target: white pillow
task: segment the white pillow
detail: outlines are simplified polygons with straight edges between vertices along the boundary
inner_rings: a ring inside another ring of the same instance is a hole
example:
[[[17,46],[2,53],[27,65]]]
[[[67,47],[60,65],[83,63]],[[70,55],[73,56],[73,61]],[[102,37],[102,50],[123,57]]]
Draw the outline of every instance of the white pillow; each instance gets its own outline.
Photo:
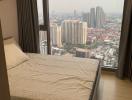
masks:
[[[7,69],[10,69],[30,59],[29,58],[24,52],[23,54],[22,50],[12,41],[11,43],[11,40],[7,40],[8,41],[4,41],[5,56],[6,59]],[[10,43],[8,42],[10,41]]]

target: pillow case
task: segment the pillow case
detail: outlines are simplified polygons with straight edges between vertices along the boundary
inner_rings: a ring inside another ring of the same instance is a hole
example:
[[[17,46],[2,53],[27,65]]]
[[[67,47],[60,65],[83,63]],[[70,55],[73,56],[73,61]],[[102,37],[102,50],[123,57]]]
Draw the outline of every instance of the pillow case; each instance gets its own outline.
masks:
[[[10,69],[30,59],[29,58],[25,53],[22,52],[22,51],[18,46],[15,41],[16,40],[10,39],[6,40],[4,42],[5,55],[7,67],[7,69]]]

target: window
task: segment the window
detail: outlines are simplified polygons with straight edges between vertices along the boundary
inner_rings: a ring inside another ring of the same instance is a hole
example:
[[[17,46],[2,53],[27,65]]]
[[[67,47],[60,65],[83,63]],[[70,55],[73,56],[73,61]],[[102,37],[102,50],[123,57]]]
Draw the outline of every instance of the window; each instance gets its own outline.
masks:
[[[82,0],[49,0],[49,5],[50,33],[50,37],[51,53],[52,55],[67,56],[73,56],[77,57],[86,58],[100,59],[101,61],[101,66],[107,68],[116,68],[118,65],[118,54],[120,38],[122,21],[123,12],[124,0]],[[43,45],[46,44],[46,38],[44,41],[40,41]],[[39,15],[40,19],[42,16],[40,13]],[[44,37],[45,36],[40,36],[40,38]],[[47,48],[47,45],[44,47]]]
[[[49,21],[49,15],[48,2],[50,1],[46,0],[37,0],[38,10],[39,23],[40,27],[39,35],[40,45],[40,53],[43,54],[51,54],[50,40],[50,36]]]

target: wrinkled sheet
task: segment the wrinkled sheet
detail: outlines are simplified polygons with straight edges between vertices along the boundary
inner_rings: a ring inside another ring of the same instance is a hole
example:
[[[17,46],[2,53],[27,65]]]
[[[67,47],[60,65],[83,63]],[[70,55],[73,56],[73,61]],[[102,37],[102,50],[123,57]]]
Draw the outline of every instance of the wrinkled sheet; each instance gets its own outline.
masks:
[[[9,70],[8,71],[9,82],[11,95],[12,96],[12,100],[88,100],[90,97],[95,79],[98,67],[99,61],[95,60],[82,58],[68,57],[53,56],[34,54],[28,54],[30,58],[31,59]]]

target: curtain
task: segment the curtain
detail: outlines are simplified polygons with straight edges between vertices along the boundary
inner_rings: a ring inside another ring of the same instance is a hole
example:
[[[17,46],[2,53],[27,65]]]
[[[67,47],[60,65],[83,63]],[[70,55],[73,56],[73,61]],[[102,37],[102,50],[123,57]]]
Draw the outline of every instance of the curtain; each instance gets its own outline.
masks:
[[[119,78],[123,79],[124,78],[126,77],[130,79],[131,81],[132,79],[132,1],[130,0],[125,0],[124,9],[123,21],[122,26],[122,32],[120,41],[119,56],[119,65],[118,74]]]
[[[37,4],[37,0],[17,0],[17,4],[18,16],[18,21],[19,37],[19,43],[21,47],[24,52],[33,53],[39,53],[39,26],[38,17]]]

